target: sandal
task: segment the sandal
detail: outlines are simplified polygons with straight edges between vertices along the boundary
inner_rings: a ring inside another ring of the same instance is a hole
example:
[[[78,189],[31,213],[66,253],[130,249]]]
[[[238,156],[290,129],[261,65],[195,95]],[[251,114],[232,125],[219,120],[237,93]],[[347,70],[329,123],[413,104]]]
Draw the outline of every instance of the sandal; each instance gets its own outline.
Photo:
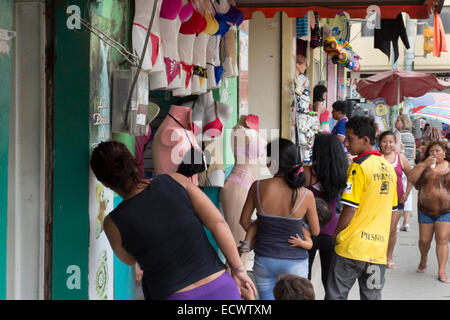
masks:
[[[240,254],[247,253],[250,251],[250,242],[248,241],[240,241],[240,247],[239,245],[238,250]]]

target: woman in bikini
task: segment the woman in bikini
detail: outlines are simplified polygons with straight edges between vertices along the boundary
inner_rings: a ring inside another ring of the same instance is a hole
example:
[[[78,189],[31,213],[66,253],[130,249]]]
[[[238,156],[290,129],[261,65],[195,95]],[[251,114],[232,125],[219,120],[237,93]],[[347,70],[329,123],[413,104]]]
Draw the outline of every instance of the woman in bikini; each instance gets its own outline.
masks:
[[[434,232],[435,234],[436,248],[436,252],[438,263],[438,280],[445,283],[450,283],[450,279],[447,277],[446,268],[449,250],[450,224],[450,175],[449,160],[446,156],[448,146],[446,142],[435,140],[430,140],[426,147],[424,157],[425,160],[412,169],[410,174],[409,179],[419,191],[418,198],[419,240],[419,248],[421,256],[419,265],[417,271],[424,274],[427,264],[427,257]]]

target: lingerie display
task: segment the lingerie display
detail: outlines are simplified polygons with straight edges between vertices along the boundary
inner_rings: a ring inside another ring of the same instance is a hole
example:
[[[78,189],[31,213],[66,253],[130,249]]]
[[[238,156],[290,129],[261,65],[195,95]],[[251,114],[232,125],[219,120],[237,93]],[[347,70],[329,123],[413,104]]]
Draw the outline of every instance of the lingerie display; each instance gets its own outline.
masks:
[[[194,67],[193,61],[194,45],[197,36],[206,28],[207,22],[200,12],[194,10],[194,11],[190,19],[181,24],[180,31],[178,38],[178,49],[181,62],[181,78],[182,86],[172,92],[176,96],[185,96],[191,94],[191,80],[193,75]]]
[[[233,149],[233,153],[235,157],[235,164],[232,170],[219,194],[221,206],[226,220],[232,233],[237,246],[245,236],[245,231],[239,223],[241,213],[247,197],[248,192],[253,182],[259,178],[260,165],[259,160],[266,152],[266,142],[259,136],[257,128],[251,129],[246,123],[246,118],[244,115],[240,121],[233,129],[232,139]]]
[[[231,106],[214,100],[211,92],[199,96],[192,105],[193,111],[192,110],[193,130],[198,143],[203,145],[203,149],[209,165],[208,170],[199,175],[199,186],[223,187],[225,179],[225,167],[223,153],[223,133],[224,125],[232,115],[233,110]]]
[[[163,59],[165,66],[164,72],[154,72],[150,73],[150,86],[152,90],[165,88],[166,89],[175,89],[181,87],[181,63],[178,51],[178,36],[181,25],[193,15],[194,9],[192,3],[189,2],[183,6],[183,0],[163,0],[160,13],[160,26],[163,51],[164,55]]]
[[[141,70],[148,72],[150,90],[172,90],[174,96],[185,96],[206,93],[209,89],[219,88],[223,77],[238,77],[237,56],[237,27],[244,21],[244,14],[227,0],[210,3],[210,7],[204,7],[187,0],[163,0],[158,2]],[[154,1],[136,0],[132,37],[134,52],[141,56],[147,34],[147,29],[151,18]]]
[[[135,14],[132,27],[132,39],[133,49],[139,57],[141,57],[147,33],[147,29],[151,18],[153,5],[155,0],[150,1],[146,0],[135,0]],[[150,35],[143,61],[142,70],[147,71],[153,70],[161,71],[163,66],[161,50],[161,41],[159,23],[159,18],[162,1],[158,1]]]
[[[171,116],[167,115],[161,123],[154,136],[152,143],[152,154],[154,165],[154,174],[157,175],[167,173],[173,173],[177,171],[178,167],[186,153],[193,147],[200,150],[194,135],[192,121],[192,109],[185,106],[172,105],[168,112]],[[194,175],[192,178],[193,183],[198,184],[198,175]],[[173,120],[172,115],[177,121]]]

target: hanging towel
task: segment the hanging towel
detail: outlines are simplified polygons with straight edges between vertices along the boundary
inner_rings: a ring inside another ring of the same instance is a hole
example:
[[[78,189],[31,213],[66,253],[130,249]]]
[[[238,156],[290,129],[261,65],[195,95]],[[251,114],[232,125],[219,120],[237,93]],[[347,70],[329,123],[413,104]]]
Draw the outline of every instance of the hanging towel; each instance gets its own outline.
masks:
[[[393,42],[394,56],[394,62],[396,62],[398,58],[399,54],[398,49],[398,38],[400,37],[406,48],[408,49],[410,48],[406,31],[401,13],[394,19],[381,19],[381,28],[374,31],[374,47],[381,50],[384,53],[390,58],[390,43]]]
[[[434,48],[433,55],[437,57],[441,57],[441,52],[447,52],[447,47],[445,35],[445,31],[439,14],[435,10],[434,15]]]
[[[309,35],[308,34],[308,16],[307,14],[303,17],[297,18],[296,21],[296,37],[298,38]]]

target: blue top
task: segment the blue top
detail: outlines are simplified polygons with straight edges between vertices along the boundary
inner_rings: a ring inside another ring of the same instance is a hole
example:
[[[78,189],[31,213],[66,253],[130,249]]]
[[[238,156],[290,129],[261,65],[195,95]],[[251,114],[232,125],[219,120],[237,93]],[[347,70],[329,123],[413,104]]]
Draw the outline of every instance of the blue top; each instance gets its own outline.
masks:
[[[307,250],[296,246],[292,246],[288,241],[290,236],[295,236],[297,233],[303,239],[303,233],[302,229],[304,221],[304,218],[295,218],[291,217],[296,210],[300,207],[306,195],[307,191],[306,189],[298,205],[291,213],[288,217],[275,216],[265,214],[264,210],[261,204],[259,192],[259,181],[257,181],[257,199],[261,212],[257,212],[258,224],[258,228],[254,250],[257,255],[273,258],[293,260],[303,260],[308,258],[308,254]]]
[[[225,268],[225,266],[219,259],[216,252],[207,239],[202,223],[195,212],[186,189],[169,175],[165,174],[154,177],[148,187],[135,196],[122,202],[109,215],[120,231],[123,247],[136,258],[144,273],[143,283],[144,291],[149,293],[148,299],[157,300],[164,299],[183,288]]]
[[[345,139],[345,125],[348,120],[348,118],[347,117],[343,117],[343,118],[339,120],[333,128],[331,132],[331,134],[336,135],[336,136],[339,135],[344,137]],[[344,144],[343,142],[342,145],[346,154],[348,154],[349,153]]]

